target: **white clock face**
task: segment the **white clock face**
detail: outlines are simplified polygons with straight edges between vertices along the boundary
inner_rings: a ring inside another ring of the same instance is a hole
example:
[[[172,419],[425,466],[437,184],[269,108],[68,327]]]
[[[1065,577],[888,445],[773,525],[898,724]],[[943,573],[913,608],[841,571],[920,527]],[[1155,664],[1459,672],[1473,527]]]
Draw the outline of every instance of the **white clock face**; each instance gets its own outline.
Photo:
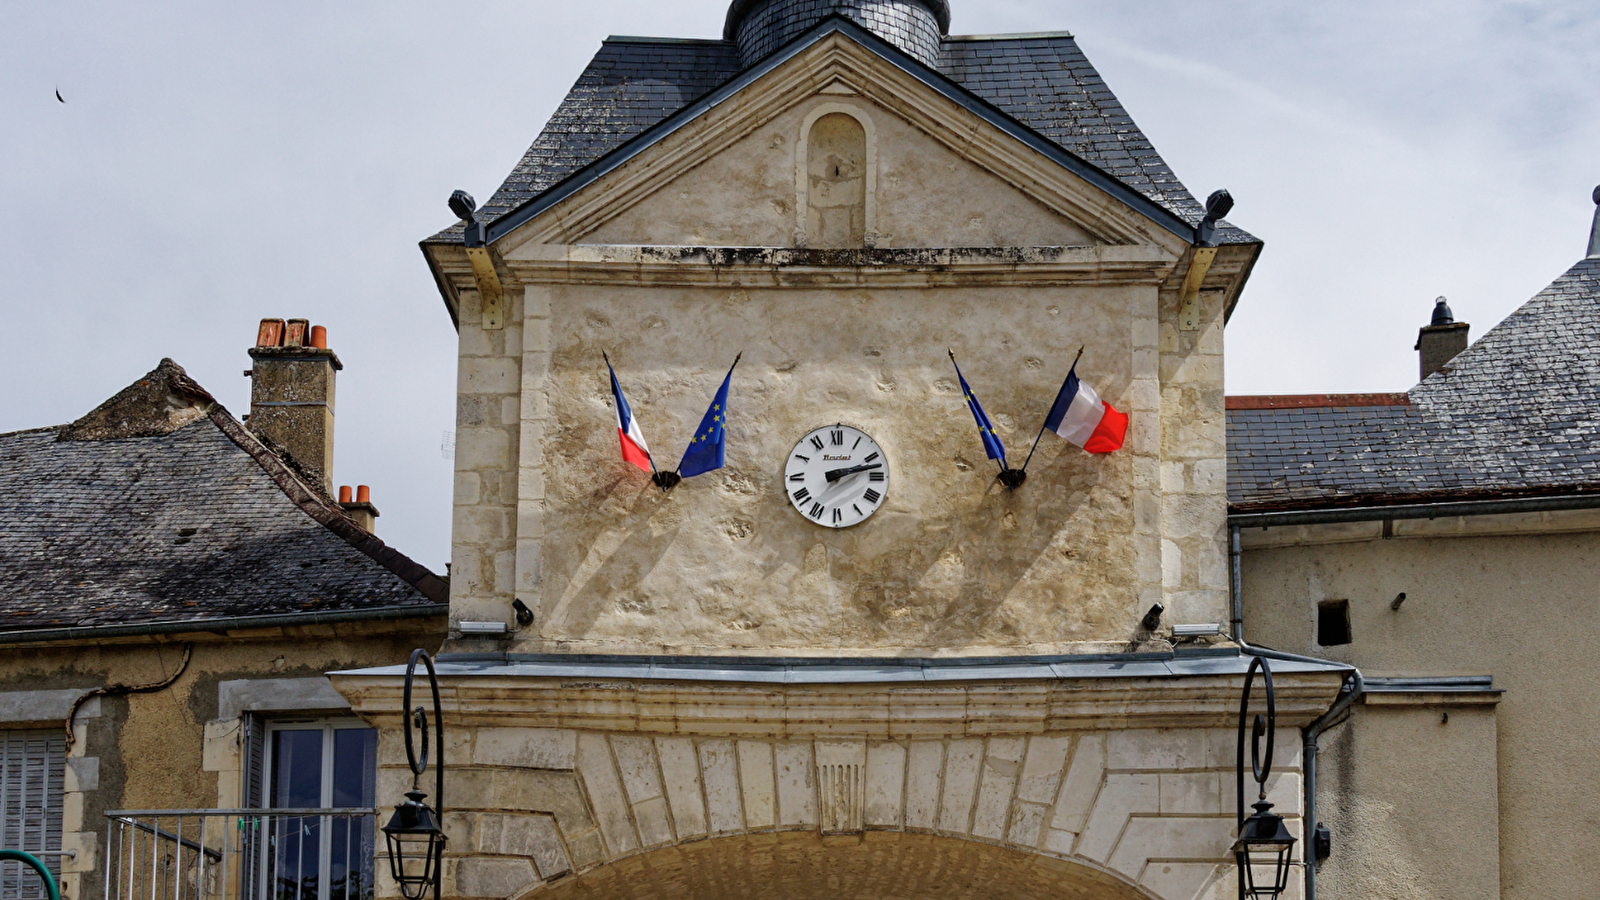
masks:
[[[885,502],[889,484],[889,467],[883,451],[873,439],[857,428],[840,424],[817,429],[804,437],[789,455],[785,468],[784,488],[792,506],[809,520],[826,527],[843,528],[858,524],[870,516]]]

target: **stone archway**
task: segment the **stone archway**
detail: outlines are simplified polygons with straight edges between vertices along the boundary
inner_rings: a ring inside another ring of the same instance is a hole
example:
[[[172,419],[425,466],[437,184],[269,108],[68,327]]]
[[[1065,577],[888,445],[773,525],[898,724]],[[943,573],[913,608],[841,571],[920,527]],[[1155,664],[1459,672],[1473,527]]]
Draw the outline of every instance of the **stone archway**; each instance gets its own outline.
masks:
[[[875,833],[851,837],[824,837],[813,831],[728,836],[676,845],[623,858],[576,875],[546,883],[522,895],[520,900],[781,900],[1037,900],[1064,898],[1103,900],[1149,900],[1154,897],[1111,872],[1072,862],[985,843],[929,834]]]

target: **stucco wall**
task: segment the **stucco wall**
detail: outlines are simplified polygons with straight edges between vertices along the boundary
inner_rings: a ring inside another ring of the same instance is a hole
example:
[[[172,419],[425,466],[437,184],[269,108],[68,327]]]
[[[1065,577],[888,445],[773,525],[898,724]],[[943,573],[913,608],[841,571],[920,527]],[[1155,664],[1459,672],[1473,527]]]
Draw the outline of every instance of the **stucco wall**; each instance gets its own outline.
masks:
[[[1264,645],[1354,663],[1370,674],[1490,674],[1506,694],[1496,709],[1500,880],[1504,897],[1590,898],[1600,893],[1600,830],[1595,827],[1600,790],[1592,776],[1594,743],[1585,732],[1600,715],[1588,648],[1600,637],[1600,623],[1594,616],[1596,572],[1600,572],[1600,534],[1396,539],[1331,545],[1246,550],[1243,562],[1247,639]],[[1470,754],[1448,750],[1459,717],[1453,712],[1446,728],[1424,714],[1418,723],[1373,724],[1377,737],[1393,728],[1393,740],[1382,743],[1391,760],[1359,758],[1373,767],[1363,792],[1418,812],[1394,823],[1447,845],[1451,834],[1474,835],[1494,811],[1482,808],[1480,790],[1453,790],[1442,798],[1430,773],[1439,765],[1432,752],[1439,751],[1470,780]],[[1315,643],[1316,606],[1324,599],[1349,599],[1353,643],[1323,648]],[[1459,859],[1413,856],[1414,843],[1391,842],[1387,867],[1398,877],[1419,867],[1438,873],[1461,868]],[[1368,841],[1370,834],[1359,828],[1338,842]],[[1405,728],[1427,731],[1428,740],[1405,738]],[[1564,840],[1552,840],[1551,823],[1563,823]],[[1484,853],[1486,844],[1476,840],[1462,850]],[[1401,591],[1408,595],[1398,611],[1389,607]],[[1359,730],[1371,717],[1365,711],[1354,722]]]
[[[91,899],[100,896],[105,811],[116,809],[232,808],[241,804],[239,760],[240,718],[219,718],[219,683],[235,679],[316,678],[331,670],[402,662],[413,647],[437,647],[443,636],[443,622],[438,618],[407,623],[332,626],[264,632],[225,641],[208,635],[195,635],[190,665],[171,686],[154,693],[109,695],[87,701],[77,716],[76,742],[69,750],[63,814],[63,848],[79,852],[76,858],[63,861],[63,897]],[[157,644],[139,642],[53,647],[13,645],[0,652],[0,694],[158,683],[179,670],[188,641],[180,637]],[[48,718],[18,719],[2,727],[64,728],[64,720],[53,707]]]
[[[1333,854],[1318,870],[1318,891],[1323,897],[1374,900],[1445,900],[1500,897],[1499,817],[1497,804],[1496,727],[1494,707],[1425,705],[1361,706],[1347,723],[1325,734],[1319,759],[1317,818],[1333,831]]]

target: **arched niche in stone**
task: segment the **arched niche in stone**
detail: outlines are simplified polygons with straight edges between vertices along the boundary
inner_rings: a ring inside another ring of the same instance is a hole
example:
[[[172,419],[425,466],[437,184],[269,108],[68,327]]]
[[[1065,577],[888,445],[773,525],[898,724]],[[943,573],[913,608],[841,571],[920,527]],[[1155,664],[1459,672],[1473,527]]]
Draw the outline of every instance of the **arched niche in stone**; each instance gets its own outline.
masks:
[[[863,835],[821,836],[816,831],[749,833],[678,844],[624,857],[573,876],[549,882],[520,896],[519,900],[797,900],[835,900],[860,897],[913,898],[920,900],[1028,900],[1035,898],[1092,898],[1096,900],[1151,900],[1156,896],[1126,882],[1118,874],[1079,863],[971,840],[931,834],[867,832]]]
[[[871,121],[851,105],[826,102],[806,118],[800,142],[798,210],[801,216],[796,241],[809,248],[847,249],[867,247],[874,228],[875,156]]]

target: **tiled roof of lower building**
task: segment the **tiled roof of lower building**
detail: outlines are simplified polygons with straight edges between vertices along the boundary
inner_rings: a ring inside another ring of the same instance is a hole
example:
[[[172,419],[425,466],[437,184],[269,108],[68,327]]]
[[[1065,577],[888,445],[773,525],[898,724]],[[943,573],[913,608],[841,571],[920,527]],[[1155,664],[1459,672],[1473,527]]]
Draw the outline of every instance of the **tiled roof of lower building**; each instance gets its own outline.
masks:
[[[1600,492],[1600,257],[1580,262],[1440,370],[1409,391],[1403,405],[1358,405],[1335,395],[1319,406],[1230,401],[1227,415],[1230,504],[1237,510],[1392,504],[1416,500],[1528,496],[1546,494]]]
[[[342,510],[194,385],[192,415],[154,417],[155,427],[126,427],[127,405],[101,407],[116,413],[111,429],[82,427],[95,413],[72,426],[0,434],[0,644],[17,632],[111,626],[196,623],[244,617],[332,614],[406,607],[444,614],[445,582],[355,525]],[[152,396],[172,393],[162,380],[187,379],[168,361],[133,387],[156,384]],[[106,426],[103,415],[91,424]]]
[[[1070,34],[1056,34],[994,37],[955,37],[944,40],[939,73],[1002,112],[1195,226],[1204,217],[1203,207],[1176,177],[1101,78]],[[490,224],[740,74],[742,66],[733,42],[613,37],[603,45],[516,167],[480,210],[480,218]],[[1213,239],[1218,243],[1250,243],[1256,238],[1224,222]],[[458,224],[429,240],[459,242],[462,228]]]

